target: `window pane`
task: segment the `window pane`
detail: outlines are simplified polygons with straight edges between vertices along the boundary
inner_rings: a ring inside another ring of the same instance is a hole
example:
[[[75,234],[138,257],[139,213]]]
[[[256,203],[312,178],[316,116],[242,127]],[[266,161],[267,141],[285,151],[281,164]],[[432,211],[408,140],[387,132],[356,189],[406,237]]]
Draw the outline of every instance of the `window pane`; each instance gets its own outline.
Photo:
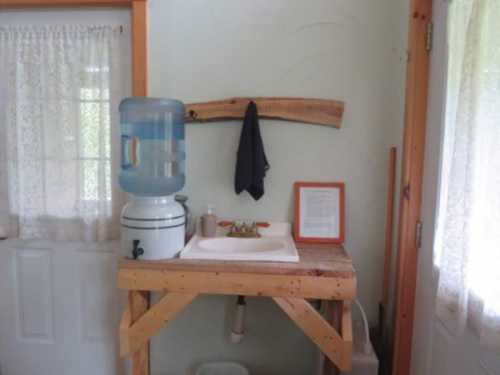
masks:
[[[80,106],[81,138],[81,158],[97,158],[110,159],[110,124],[109,103],[102,103],[82,102]]]

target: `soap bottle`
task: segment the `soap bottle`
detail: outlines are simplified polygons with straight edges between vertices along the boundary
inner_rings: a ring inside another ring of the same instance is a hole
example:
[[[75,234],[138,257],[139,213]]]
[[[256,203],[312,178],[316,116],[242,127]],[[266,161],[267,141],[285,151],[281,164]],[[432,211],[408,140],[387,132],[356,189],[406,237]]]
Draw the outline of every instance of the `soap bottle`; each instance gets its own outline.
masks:
[[[217,225],[217,218],[215,214],[215,206],[211,204],[208,204],[207,211],[201,218],[201,228],[202,236],[205,237],[215,237],[216,233]]]

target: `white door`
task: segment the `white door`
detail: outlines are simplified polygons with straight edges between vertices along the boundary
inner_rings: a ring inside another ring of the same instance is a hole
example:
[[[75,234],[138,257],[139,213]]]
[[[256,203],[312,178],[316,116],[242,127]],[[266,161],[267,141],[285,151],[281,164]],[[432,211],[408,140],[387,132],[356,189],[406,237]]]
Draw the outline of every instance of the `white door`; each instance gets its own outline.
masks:
[[[69,375],[86,374],[113,375],[118,373],[119,365],[117,354],[117,333],[119,309],[119,297],[116,287],[116,258],[112,244],[98,245],[78,243],[61,243],[38,241],[7,240],[0,242],[0,354],[0,375]]]
[[[437,286],[437,275],[434,269],[433,254],[434,233],[439,181],[441,152],[446,94],[447,58],[447,40],[448,2],[443,0],[435,0],[433,9],[434,27],[434,44],[431,55],[430,91],[425,156],[424,189],[422,212],[423,228],[423,237],[419,257],[415,317],[411,369],[411,375],[500,375],[500,357],[480,347],[478,338],[468,330],[462,334],[451,332],[437,319],[435,312],[435,298]]]
[[[0,241],[0,375],[117,375],[123,372],[123,363],[118,356],[118,327],[120,311],[120,295],[116,285],[118,242],[96,243],[9,240]],[[130,25],[130,16],[128,10],[108,10],[95,10],[8,11],[0,13],[0,25],[45,24],[105,24]],[[126,48],[123,59],[126,66],[130,58],[130,52]]]

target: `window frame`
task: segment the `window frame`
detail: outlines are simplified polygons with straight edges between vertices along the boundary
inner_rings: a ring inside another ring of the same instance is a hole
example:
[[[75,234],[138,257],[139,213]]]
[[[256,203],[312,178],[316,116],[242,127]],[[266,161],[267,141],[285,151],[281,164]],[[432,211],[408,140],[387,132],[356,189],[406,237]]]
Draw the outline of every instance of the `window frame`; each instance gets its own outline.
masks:
[[[69,8],[80,7],[121,7],[130,8],[132,31],[132,91],[134,96],[147,96],[147,0],[0,0],[0,9],[20,9],[56,7]]]

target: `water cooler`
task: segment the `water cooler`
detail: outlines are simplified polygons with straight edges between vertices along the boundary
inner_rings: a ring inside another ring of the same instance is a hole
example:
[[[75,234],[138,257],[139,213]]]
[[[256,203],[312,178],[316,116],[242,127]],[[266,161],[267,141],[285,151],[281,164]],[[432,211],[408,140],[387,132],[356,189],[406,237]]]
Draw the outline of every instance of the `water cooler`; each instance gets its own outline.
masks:
[[[119,179],[120,187],[129,194],[129,201],[122,210],[121,223],[122,250],[124,256],[138,259],[153,260],[171,258],[178,254],[184,246],[185,234],[185,211],[181,204],[175,201],[174,194],[183,188],[185,183],[185,142],[184,119],[185,108],[182,102],[176,100],[153,98],[127,98],[120,103],[121,141],[121,169]]]

